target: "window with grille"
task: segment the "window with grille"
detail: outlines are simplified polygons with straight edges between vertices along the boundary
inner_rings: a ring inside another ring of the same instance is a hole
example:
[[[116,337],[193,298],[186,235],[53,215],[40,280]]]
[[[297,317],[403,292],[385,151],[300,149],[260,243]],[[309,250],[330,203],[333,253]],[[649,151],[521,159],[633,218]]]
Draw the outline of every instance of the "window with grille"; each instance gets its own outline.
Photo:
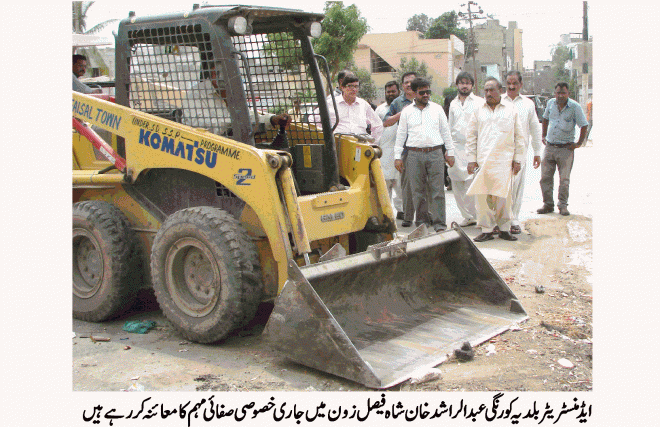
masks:
[[[293,139],[298,142],[315,143],[322,143],[322,137],[316,131],[315,122],[320,121],[318,114],[314,114],[318,105],[313,77],[309,70],[309,66],[304,59],[300,42],[289,32],[257,34],[249,36],[237,36],[232,38],[234,46],[244,57],[238,62],[246,92],[246,96],[251,115],[254,108],[261,114],[277,114],[288,113],[292,119]],[[251,88],[247,85],[250,80]]]
[[[370,51],[371,61],[371,73],[392,73],[396,71],[391,65],[376,53],[372,50]]]
[[[129,31],[129,41],[132,47],[129,62],[130,83],[128,97],[129,107],[194,127],[204,128],[216,134],[232,136],[231,118],[227,102],[227,83],[223,76],[223,67],[219,59],[222,54],[213,51],[210,34],[199,25],[183,25]],[[253,123],[255,107],[262,123],[272,114],[288,113],[292,118],[293,125],[288,139],[308,143],[322,143],[322,136],[316,131],[315,122],[320,119],[314,114],[318,105],[313,77],[309,71],[309,66],[304,60],[300,41],[288,32],[273,33],[231,37],[236,53],[221,61],[236,61],[239,71],[248,109]],[[275,130],[261,136],[261,141],[266,142],[274,136]]]
[[[132,46],[129,63],[130,71],[129,107],[195,127],[205,128],[218,135],[226,135],[231,126],[231,119],[226,104],[226,94],[221,67],[216,67],[209,33],[202,31],[201,25],[185,25],[141,30],[129,32],[129,40]]]

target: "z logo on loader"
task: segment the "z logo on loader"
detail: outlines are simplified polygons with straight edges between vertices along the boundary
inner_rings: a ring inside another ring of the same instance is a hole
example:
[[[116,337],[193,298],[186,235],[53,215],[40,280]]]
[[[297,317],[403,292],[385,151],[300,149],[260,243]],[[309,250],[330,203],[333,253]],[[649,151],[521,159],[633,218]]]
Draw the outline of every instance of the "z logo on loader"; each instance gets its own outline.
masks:
[[[236,179],[236,185],[252,185],[249,183],[244,182],[249,179],[253,180],[254,178],[255,180],[255,175],[252,175],[252,169],[244,168],[238,170],[238,173],[234,174],[234,179]]]

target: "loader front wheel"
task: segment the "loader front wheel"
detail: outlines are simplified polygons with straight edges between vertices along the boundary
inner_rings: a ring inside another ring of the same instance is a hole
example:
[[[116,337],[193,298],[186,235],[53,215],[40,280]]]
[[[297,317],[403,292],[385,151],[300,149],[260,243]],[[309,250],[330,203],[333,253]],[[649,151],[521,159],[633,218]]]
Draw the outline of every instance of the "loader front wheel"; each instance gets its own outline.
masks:
[[[154,290],[161,309],[179,332],[189,340],[204,343],[216,342],[252,319],[260,302],[263,289],[257,251],[254,244],[238,221],[225,211],[208,207],[195,207],[176,212],[165,221],[154,239],[151,258],[151,267]]]
[[[100,201],[85,201],[73,204],[73,316],[82,320],[96,322],[107,320],[115,316],[124,308],[130,305],[136,289],[136,268],[137,238],[123,213],[117,208],[106,202]]]

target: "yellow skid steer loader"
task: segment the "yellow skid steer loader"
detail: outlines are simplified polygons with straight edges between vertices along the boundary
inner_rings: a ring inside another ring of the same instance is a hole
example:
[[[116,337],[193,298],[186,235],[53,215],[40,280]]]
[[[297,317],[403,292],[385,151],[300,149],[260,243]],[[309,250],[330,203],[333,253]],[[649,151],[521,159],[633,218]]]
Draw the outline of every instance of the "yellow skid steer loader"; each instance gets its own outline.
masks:
[[[377,388],[385,388],[406,380],[416,368],[440,364],[447,354],[467,340],[476,345],[528,317],[518,300],[460,228],[428,234],[423,226],[405,239],[395,238],[396,226],[379,159],[382,151],[365,136],[334,134],[328,111],[336,108],[336,100],[326,103],[326,90],[331,89],[327,64],[322,56],[314,54],[310,38],[320,36],[323,15],[287,9],[245,6],[195,7],[189,12],[139,18],[132,14],[120,23],[116,41],[116,79],[113,96],[73,94],[73,316],[96,323],[117,316],[140,288],[152,286],[161,309],[181,335],[198,343],[217,342],[252,319],[260,302],[274,299],[274,309],[263,331],[268,340],[291,360]],[[296,114],[297,104],[316,105],[313,115]],[[288,113],[293,121],[281,120]]]

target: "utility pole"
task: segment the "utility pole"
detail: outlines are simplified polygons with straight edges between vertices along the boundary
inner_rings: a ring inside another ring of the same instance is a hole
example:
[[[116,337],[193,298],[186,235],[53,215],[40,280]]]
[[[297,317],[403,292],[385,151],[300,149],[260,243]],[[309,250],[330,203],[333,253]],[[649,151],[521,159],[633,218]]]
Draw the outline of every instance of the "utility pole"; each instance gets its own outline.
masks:
[[[584,57],[582,65],[582,78],[583,94],[584,106],[586,106],[588,102],[589,84],[589,78],[591,71],[589,68],[588,60],[591,55],[589,47],[588,15],[588,6],[587,1],[583,1],[583,26],[582,43],[583,47]]]
[[[484,13],[480,6],[475,2],[470,0],[467,4],[462,4],[461,7],[467,6],[467,13],[461,12],[458,13],[459,18],[464,21],[469,21],[468,47],[466,49],[466,57],[468,52],[472,53],[473,74],[475,81],[475,86],[472,91],[476,94],[478,94],[478,76],[476,66],[476,53],[478,50],[475,39],[472,21],[479,19],[487,19],[483,16],[477,16]],[[472,6],[479,9],[477,11],[472,11]]]

